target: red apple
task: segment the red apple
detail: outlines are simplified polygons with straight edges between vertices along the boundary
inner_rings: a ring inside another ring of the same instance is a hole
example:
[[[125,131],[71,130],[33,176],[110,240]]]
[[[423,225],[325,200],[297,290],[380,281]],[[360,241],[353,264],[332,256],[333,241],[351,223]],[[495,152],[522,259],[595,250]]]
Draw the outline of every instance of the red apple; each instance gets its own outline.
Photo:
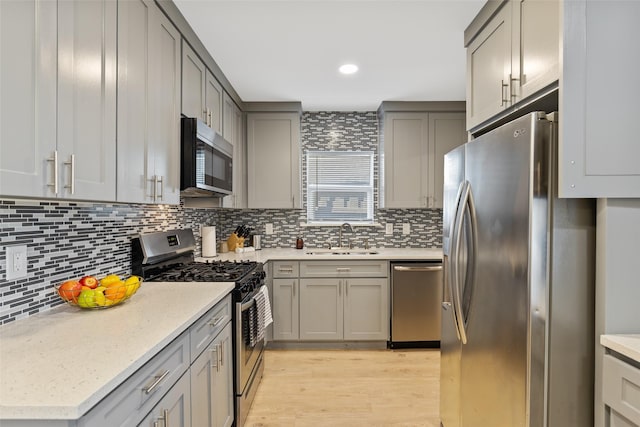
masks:
[[[99,286],[99,282],[97,278],[93,276],[83,276],[85,277],[80,278],[78,282],[83,286],[87,287],[91,289],[94,289]]]
[[[77,302],[77,299],[82,290],[82,286],[79,281],[69,280],[62,283],[58,289],[58,294],[59,292],[60,297],[67,301]]]

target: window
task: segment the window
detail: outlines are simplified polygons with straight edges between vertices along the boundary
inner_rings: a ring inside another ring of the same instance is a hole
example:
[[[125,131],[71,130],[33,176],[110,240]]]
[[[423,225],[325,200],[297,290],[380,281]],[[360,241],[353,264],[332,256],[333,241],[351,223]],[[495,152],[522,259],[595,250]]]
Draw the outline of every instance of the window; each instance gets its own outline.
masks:
[[[370,151],[308,151],[306,168],[307,172],[307,219],[309,223],[373,222],[374,174],[374,153]]]

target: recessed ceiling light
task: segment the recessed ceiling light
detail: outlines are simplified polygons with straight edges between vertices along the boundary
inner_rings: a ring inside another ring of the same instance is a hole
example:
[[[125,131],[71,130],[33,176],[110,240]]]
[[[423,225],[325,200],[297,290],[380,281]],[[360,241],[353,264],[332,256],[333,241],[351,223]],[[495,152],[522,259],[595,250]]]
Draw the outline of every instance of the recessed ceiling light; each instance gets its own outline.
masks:
[[[358,66],[354,64],[345,64],[339,67],[339,71],[343,74],[353,74],[357,72],[358,70]]]

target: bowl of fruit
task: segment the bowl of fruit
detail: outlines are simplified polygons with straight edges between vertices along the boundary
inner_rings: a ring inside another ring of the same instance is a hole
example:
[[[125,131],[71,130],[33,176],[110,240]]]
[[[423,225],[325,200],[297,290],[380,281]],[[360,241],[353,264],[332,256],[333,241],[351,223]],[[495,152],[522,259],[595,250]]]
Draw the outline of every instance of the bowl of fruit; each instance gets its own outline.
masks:
[[[85,276],[76,280],[68,280],[60,284],[55,286],[56,291],[60,298],[71,305],[86,309],[102,309],[111,307],[119,304],[127,300],[136,293],[143,279],[138,276],[131,276],[124,278],[114,274],[110,274],[101,279],[99,279],[94,276]]]

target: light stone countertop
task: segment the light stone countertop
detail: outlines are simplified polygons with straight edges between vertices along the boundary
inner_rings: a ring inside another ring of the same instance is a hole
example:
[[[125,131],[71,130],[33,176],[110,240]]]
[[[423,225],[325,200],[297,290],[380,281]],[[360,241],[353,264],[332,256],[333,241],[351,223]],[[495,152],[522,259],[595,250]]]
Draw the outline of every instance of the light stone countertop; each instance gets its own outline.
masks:
[[[600,340],[601,345],[614,351],[630,358],[640,363],[640,334],[612,335],[601,335]]]
[[[79,418],[184,331],[232,290],[234,283],[217,283],[205,282],[184,284],[147,282],[128,301],[108,309],[86,310],[64,304],[42,313],[0,327],[0,419],[46,419],[73,420]]]
[[[215,261],[220,260],[243,260],[263,262],[282,260],[330,260],[334,261],[347,260],[387,260],[391,261],[400,260],[414,261],[425,260],[431,261],[438,260],[442,260],[442,249],[429,249],[409,248],[405,249],[395,248],[370,248],[369,251],[375,251],[379,253],[375,254],[358,254],[353,252],[364,251],[361,247],[350,250],[351,253],[347,255],[344,254],[336,255],[330,253],[322,254],[308,254],[308,252],[319,251],[327,251],[327,249],[317,248],[309,248],[305,247],[304,249],[284,248],[268,249],[264,249],[252,252],[234,253],[235,252],[219,253],[216,257],[208,259]],[[203,260],[203,258],[197,258],[197,260]]]

